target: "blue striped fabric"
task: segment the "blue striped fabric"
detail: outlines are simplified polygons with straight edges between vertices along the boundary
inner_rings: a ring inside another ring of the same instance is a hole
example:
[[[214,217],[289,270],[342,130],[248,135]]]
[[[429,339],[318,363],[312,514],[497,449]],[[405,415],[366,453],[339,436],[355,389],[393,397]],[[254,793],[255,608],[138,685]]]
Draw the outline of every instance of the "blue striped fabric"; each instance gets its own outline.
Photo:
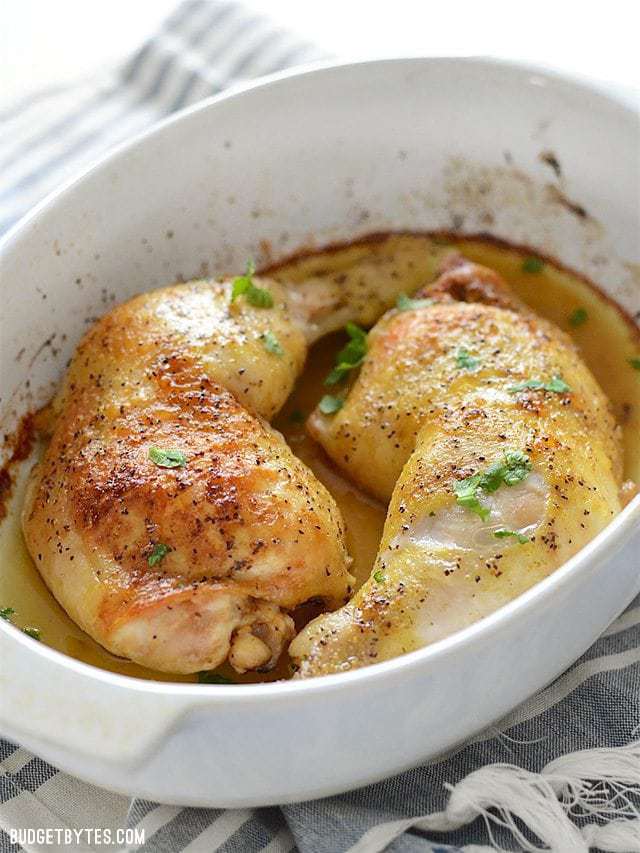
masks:
[[[157,853],[204,851],[286,853],[373,853],[387,849],[399,853],[448,853],[489,850],[497,843],[507,850],[523,850],[505,826],[477,821],[444,836],[420,829],[420,816],[444,810],[449,795],[446,786],[456,784],[478,768],[505,761],[536,772],[556,757],[582,748],[623,746],[638,737],[640,722],[640,598],[571,670],[500,723],[447,757],[370,787],[322,801],[251,810],[196,809],[167,806],[139,799],[130,800],[75,780],[18,746],[0,740],[0,852],[93,848],[66,842],[47,847],[29,843],[22,848],[11,840],[11,830],[50,828],[72,831],[91,826],[107,830],[130,829],[144,830],[144,840],[127,848]],[[53,89],[29,97],[0,114],[3,131],[0,143],[0,233],[51,190],[119,142],[174,111],[241,80],[323,57],[322,52],[228,0],[189,0],[178,6],[156,35],[147,41],[125,65],[87,80],[74,87]],[[640,804],[630,791],[618,817],[639,815]],[[640,788],[639,766],[636,795]]]
[[[0,234],[51,190],[88,165],[111,147],[179,109],[222,90],[237,82],[326,56],[322,51],[230,0],[188,0],[177,7],[158,32],[143,45],[126,64],[72,87],[51,90],[28,98],[0,114],[3,130],[0,141]]]

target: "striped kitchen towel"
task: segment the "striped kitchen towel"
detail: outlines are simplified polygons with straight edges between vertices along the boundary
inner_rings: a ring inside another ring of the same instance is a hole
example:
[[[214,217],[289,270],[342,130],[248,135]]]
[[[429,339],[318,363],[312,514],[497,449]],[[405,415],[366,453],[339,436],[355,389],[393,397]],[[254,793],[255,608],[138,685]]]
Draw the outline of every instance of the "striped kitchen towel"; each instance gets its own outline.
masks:
[[[163,853],[231,852],[368,853],[385,850],[397,853],[439,853],[501,849],[520,851],[549,849],[562,853],[587,853],[588,849],[640,853],[640,597],[568,672],[503,720],[447,756],[380,783],[341,796],[275,808],[226,810],[171,807],[139,799],[132,800],[78,781],[16,745],[0,740],[0,851],[135,850]],[[179,6],[159,31],[124,66],[99,75],[75,87],[41,93],[1,113],[0,164],[0,233],[49,192],[114,145],[168,114],[239,81],[323,56],[322,52],[228,0],[190,0]]]
[[[53,189],[85,168],[117,143],[127,139],[175,111],[242,81],[298,64],[325,58],[326,53],[277,26],[267,18],[252,13],[237,3],[226,0],[188,0],[176,8],[157,34],[148,40],[124,66],[104,72],[75,86],[37,94],[0,113],[0,234]]]

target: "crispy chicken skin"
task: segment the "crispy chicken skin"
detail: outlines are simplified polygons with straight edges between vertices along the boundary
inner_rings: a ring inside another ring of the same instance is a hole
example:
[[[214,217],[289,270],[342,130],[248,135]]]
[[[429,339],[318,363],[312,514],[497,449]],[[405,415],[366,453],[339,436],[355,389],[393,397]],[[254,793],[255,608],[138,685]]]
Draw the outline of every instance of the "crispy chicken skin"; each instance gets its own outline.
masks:
[[[368,355],[342,409],[332,417],[315,410],[307,426],[336,464],[371,494],[390,502],[381,544],[371,576],[346,606],[313,620],[296,638],[289,649],[301,678],[358,668],[427,645],[487,615],[546,577],[596,535],[620,509],[622,458],[620,435],[604,395],[566,335],[522,306],[495,272],[456,258],[437,281],[417,295],[430,300],[406,311],[390,310],[370,332]],[[498,481],[477,495],[484,518],[457,497],[455,484],[525,455],[526,466],[511,483]],[[533,379],[557,389],[523,387]]]
[[[47,585],[71,617],[93,638],[114,653],[154,669],[183,674],[216,667],[227,660],[239,671],[271,669],[293,635],[292,609],[310,599],[322,599],[328,608],[341,605],[353,590],[341,516],[332,497],[268,423],[285,402],[304,363],[309,343],[351,320],[369,325],[394,302],[402,283],[391,278],[392,256],[376,260],[388,273],[342,284],[305,277],[285,283],[254,278],[255,285],[267,287],[275,302],[271,308],[253,307],[245,298],[231,302],[231,282],[193,281],[143,294],[109,312],[89,332],[79,346],[60,389],[42,419],[52,439],[41,463],[33,470],[23,511],[23,529],[27,546]],[[185,466],[159,468],[148,455],[151,448],[178,450],[187,458]]]
[[[44,457],[32,474],[23,514],[23,532],[32,557],[57,600],[86,632],[112,652],[157,670],[184,673],[217,667],[227,659],[239,671],[271,668],[293,634],[292,608],[316,596],[332,608],[346,601],[352,585],[340,514],[331,496],[268,423],[286,399],[303,364],[307,348],[300,304],[294,318],[280,284],[267,283],[275,304],[269,309],[254,307],[242,298],[231,304],[229,282],[192,282],[141,295],[111,311],[90,330],[79,346],[60,390],[49,409],[51,439]],[[151,448],[179,450],[187,462],[173,469],[156,465],[148,455]],[[283,352],[273,352],[265,344],[267,332],[275,336]]]

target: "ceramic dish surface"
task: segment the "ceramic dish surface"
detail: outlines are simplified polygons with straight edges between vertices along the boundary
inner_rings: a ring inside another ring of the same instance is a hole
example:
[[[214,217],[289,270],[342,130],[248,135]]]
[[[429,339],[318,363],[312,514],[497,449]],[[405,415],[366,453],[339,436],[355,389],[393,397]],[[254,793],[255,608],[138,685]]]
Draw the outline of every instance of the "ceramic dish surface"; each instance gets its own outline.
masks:
[[[248,256],[265,265],[296,252],[382,230],[481,232],[526,246],[587,276],[632,315],[640,311],[640,173],[638,112],[632,103],[602,88],[544,70],[486,60],[405,59],[316,68],[274,77],[189,109],[122,148],[41,205],[4,239],[1,249],[2,290],[0,415],[5,433],[28,411],[46,402],[88,323],[113,303],[174,280],[241,271]],[[635,498],[598,537],[546,580],[481,622],[419,651],[358,671],[301,682],[224,686],[144,681],[98,670],[33,641],[0,620],[0,731],[63,769],[98,785],[168,803],[230,807],[284,803],[332,794],[382,778],[444,752],[507,714],[570,665],[640,591],[640,498]]]

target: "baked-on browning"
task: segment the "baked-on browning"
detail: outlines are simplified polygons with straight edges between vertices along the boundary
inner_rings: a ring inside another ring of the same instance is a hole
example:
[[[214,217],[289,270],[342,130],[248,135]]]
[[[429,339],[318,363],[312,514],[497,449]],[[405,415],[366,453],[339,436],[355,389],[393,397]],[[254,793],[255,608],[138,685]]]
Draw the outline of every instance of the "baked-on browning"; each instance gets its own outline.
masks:
[[[295,639],[289,650],[299,667],[297,677],[334,673],[372,664],[427,645],[491,613],[554,571],[601,530],[620,509],[622,458],[620,436],[605,396],[566,335],[521,305],[494,272],[457,257],[439,279],[417,295],[424,300],[405,310],[390,310],[370,332],[368,354],[341,410],[330,416],[315,410],[307,425],[337,466],[369,492],[390,503],[381,544],[372,574],[347,606],[312,621]]]

